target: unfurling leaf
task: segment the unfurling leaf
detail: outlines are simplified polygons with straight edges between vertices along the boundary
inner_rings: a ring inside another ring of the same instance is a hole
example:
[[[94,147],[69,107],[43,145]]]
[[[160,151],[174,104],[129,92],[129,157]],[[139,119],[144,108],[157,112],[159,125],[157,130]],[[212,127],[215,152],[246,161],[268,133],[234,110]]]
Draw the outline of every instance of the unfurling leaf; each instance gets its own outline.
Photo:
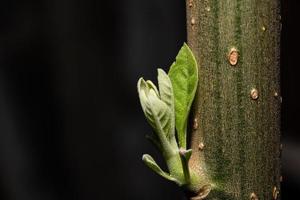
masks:
[[[175,111],[174,98],[172,85],[171,81],[169,77],[162,69],[158,69],[158,83],[160,96],[162,101],[163,101],[166,103],[170,110],[170,117],[171,119],[170,130],[168,134],[168,138],[170,139],[175,136]]]
[[[182,184],[176,179],[167,173],[162,170],[157,164],[153,158],[149,155],[148,154],[144,154],[142,158],[142,159],[147,166],[155,172],[161,176],[180,185]]]
[[[170,144],[170,136],[172,132],[174,136],[174,124],[172,128],[172,115],[170,107],[162,100],[158,91],[154,84],[150,81],[146,81],[141,77],[138,82],[138,91],[142,108],[147,119],[149,123],[152,127],[157,135],[163,151],[166,155],[171,155],[174,151]],[[164,91],[162,94],[164,95]]]
[[[155,131],[156,132],[160,134],[160,133],[166,135],[168,134],[171,128],[171,112],[169,108],[165,102],[161,100],[159,95],[155,86],[151,81],[147,81],[147,82],[142,78],[141,78],[138,83],[138,90],[141,104],[145,115],[148,121]]]
[[[186,148],[186,133],[188,117],[193,100],[195,95],[198,82],[198,72],[197,63],[193,54],[189,47],[185,43],[177,55],[175,62],[172,65],[168,73],[172,83],[174,95],[175,103],[175,121],[179,146],[185,148]]]

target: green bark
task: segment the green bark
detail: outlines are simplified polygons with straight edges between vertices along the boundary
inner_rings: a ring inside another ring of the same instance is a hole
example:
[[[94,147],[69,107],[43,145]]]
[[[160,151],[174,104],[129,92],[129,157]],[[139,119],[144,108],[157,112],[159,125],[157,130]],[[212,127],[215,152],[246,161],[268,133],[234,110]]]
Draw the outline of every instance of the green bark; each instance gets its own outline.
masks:
[[[187,21],[188,43],[194,54],[198,63],[199,71],[199,83],[193,108],[190,136],[193,153],[189,165],[193,170],[200,174],[206,174],[210,179],[213,187],[206,199],[232,199],[239,200],[260,199],[264,200],[280,198],[280,102],[281,104],[279,77],[280,64],[279,60],[280,54],[280,5],[279,0],[187,0]],[[230,51],[233,51],[230,57]]]

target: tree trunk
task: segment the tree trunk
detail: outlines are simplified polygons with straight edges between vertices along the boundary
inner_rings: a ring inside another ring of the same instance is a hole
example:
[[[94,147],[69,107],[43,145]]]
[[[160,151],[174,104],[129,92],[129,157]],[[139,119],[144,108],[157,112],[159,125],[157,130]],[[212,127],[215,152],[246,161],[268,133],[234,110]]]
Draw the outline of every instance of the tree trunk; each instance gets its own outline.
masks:
[[[187,19],[188,43],[195,55],[199,68],[199,84],[193,108],[192,117],[191,145],[194,152],[189,165],[201,174],[208,174],[213,187],[207,199],[263,200],[280,199],[280,107],[281,101],[279,80],[280,60],[280,5],[279,0],[187,0]],[[195,196],[190,199],[197,199]]]

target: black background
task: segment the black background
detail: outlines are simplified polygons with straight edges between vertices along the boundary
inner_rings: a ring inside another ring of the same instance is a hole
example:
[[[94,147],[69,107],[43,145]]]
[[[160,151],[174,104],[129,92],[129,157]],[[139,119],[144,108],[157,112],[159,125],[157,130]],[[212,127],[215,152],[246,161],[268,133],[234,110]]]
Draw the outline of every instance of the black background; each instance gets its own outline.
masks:
[[[135,200],[184,199],[182,192],[176,186],[155,175],[142,164],[141,159],[142,153],[151,153],[163,166],[159,155],[144,136],[151,131],[145,120],[139,104],[136,88],[137,79],[142,75],[147,79],[156,80],[156,68],[160,67],[167,70],[175,57],[180,47],[186,38],[185,23],[185,4],[183,0],[115,0],[111,1],[91,0],[43,0],[37,1],[29,0],[20,2],[12,0],[1,2],[0,9],[0,200],[49,200],[126,199]],[[283,101],[282,108],[282,129],[284,149],[283,154],[283,199],[290,199],[300,188],[300,143],[299,62],[300,33],[298,29],[300,2],[296,0],[283,0],[282,5],[282,35],[281,80]]]

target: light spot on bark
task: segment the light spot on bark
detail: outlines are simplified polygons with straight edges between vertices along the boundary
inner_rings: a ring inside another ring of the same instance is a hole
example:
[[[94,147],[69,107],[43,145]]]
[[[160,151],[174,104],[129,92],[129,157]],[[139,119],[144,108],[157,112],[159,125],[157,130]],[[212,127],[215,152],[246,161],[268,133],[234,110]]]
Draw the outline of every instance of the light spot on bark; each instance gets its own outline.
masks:
[[[196,130],[198,129],[198,122],[197,118],[194,118],[193,123],[193,129]]]
[[[195,25],[196,21],[195,22],[195,18],[192,17],[191,21],[191,25]]]
[[[231,65],[234,66],[237,64],[239,55],[238,56],[238,52],[236,48],[231,48],[231,49],[228,55],[228,60]]]
[[[253,88],[250,93],[250,95],[253,100],[257,100],[259,96],[258,90],[254,88]]]
[[[276,200],[278,198],[279,192],[279,191],[276,186],[274,186],[273,191],[273,199]]]
[[[199,142],[198,148],[200,151],[204,150],[204,146],[205,147],[203,142],[201,142],[200,144]]]
[[[250,200],[258,200],[258,197],[257,196],[254,192],[250,194]]]

